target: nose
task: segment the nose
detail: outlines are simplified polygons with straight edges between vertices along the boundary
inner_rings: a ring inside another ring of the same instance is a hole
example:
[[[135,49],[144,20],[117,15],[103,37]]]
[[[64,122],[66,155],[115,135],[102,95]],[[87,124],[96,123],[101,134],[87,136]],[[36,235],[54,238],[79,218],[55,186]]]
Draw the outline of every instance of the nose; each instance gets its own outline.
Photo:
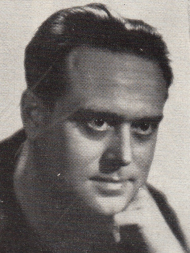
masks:
[[[118,154],[117,154],[121,160],[123,165],[127,165],[131,163],[132,159],[131,141],[131,137],[130,124],[126,123],[123,123],[118,131],[118,150]]]
[[[132,153],[131,140],[130,125],[128,124],[122,124],[119,128],[114,134],[111,139],[108,147],[101,160],[100,165],[100,171],[104,173],[111,173],[120,169],[121,167],[126,166],[130,164],[132,160]]]

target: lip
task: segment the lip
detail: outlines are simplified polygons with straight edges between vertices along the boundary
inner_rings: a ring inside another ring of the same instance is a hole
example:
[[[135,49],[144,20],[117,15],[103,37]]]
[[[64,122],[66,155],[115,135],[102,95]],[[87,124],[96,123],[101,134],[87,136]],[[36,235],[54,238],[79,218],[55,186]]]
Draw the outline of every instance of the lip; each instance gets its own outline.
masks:
[[[110,196],[120,196],[124,194],[126,190],[126,187],[131,187],[133,184],[135,180],[134,178],[127,178],[119,177],[118,175],[106,176],[102,176],[96,175],[98,176],[91,177],[90,179],[93,183],[94,181],[94,185],[98,191],[99,194],[105,196],[109,197]]]
[[[93,176],[95,177],[91,177],[90,180],[98,182],[113,183],[123,183],[127,181],[132,181],[133,183],[134,179],[135,178],[128,178],[130,179],[125,178],[121,178],[117,176],[111,176],[107,177],[103,176]]]

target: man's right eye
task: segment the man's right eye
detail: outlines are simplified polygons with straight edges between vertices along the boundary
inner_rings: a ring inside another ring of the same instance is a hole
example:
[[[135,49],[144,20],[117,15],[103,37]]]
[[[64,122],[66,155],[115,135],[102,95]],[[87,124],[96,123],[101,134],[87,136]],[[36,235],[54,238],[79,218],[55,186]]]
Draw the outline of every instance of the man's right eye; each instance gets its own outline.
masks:
[[[94,118],[92,119],[87,121],[86,123],[87,127],[95,131],[102,132],[108,131],[111,127],[103,118]]]
[[[74,121],[88,130],[101,133],[106,132],[115,127],[120,121],[116,119],[112,116],[105,114],[107,115],[103,115],[106,113],[98,112],[84,112],[79,111],[70,117],[70,120]]]

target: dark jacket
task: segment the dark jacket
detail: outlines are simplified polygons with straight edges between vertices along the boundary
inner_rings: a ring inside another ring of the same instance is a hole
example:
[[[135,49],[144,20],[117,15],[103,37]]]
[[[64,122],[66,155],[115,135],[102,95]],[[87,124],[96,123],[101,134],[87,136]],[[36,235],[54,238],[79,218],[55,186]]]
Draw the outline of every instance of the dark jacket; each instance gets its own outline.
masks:
[[[21,130],[11,137],[7,139],[0,144],[0,253],[30,253],[51,252],[46,245],[42,245],[38,237],[27,222],[16,199],[13,188],[13,176],[16,162],[20,147],[26,138],[24,130]],[[99,253],[108,252],[120,252],[143,253],[148,252],[146,244],[137,226],[133,225],[131,226],[127,226],[121,229],[121,243],[117,244],[110,240],[104,243],[106,244],[94,245],[91,252],[101,252]],[[163,216],[176,237],[183,247],[186,249],[186,245],[184,237],[179,225],[177,218],[174,212],[167,202],[165,197],[156,189],[149,185],[148,187],[160,210]]]

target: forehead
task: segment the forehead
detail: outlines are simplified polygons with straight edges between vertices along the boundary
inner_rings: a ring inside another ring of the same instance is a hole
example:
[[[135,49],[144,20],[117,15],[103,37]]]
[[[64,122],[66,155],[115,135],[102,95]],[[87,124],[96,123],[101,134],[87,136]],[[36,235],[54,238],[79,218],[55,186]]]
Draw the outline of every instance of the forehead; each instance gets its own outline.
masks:
[[[163,109],[167,92],[166,85],[161,71],[158,65],[154,62],[132,54],[111,52],[111,51],[92,48],[79,47],[73,50],[68,57],[68,69],[70,80],[70,92],[65,96],[64,101],[65,105],[69,106],[74,105],[79,107],[88,108],[100,111],[111,111],[116,113],[125,114],[127,110],[132,113],[139,112],[143,110],[146,111],[146,107],[152,110],[156,108],[160,110]]]

